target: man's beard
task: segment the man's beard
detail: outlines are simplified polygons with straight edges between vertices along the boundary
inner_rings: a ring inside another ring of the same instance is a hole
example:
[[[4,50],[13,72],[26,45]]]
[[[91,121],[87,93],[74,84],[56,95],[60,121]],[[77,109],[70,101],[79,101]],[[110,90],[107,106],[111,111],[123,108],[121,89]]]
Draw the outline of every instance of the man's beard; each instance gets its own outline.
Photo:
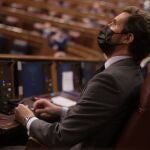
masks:
[[[116,33],[113,31],[107,26],[103,28],[100,32],[97,38],[98,42],[98,44],[103,53],[105,53],[107,55],[111,55],[115,50],[117,46],[121,45],[123,44],[118,42],[114,42],[110,41],[112,40],[112,35],[117,34],[125,34],[123,33]],[[117,40],[120,41],[120,39]]]
[[[101,47],[102,52],[106,54],[107,55],[111,55],[115,50],[118,45],[111,44],[107,43],[108,44],[103,43],[105,44],[101,44],[100,49]]]

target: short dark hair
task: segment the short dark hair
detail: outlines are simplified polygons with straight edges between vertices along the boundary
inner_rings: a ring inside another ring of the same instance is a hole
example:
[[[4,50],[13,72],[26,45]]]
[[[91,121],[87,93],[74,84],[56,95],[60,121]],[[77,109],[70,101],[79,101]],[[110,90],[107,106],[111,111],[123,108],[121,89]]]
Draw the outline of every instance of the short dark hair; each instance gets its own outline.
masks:
[[[129,33],[133,33],[134,37],[134,38],[133,42],[129,45],[129,51],[130,53],[137,62],[139,62],[144,58],[150,53],[150,14],[147,13],[149,12],[146,12],[140,9],[135,6],[129,6],[122,11],[130,14],[128,20],[127,18],[127,22],[125,24],[123,31]]]

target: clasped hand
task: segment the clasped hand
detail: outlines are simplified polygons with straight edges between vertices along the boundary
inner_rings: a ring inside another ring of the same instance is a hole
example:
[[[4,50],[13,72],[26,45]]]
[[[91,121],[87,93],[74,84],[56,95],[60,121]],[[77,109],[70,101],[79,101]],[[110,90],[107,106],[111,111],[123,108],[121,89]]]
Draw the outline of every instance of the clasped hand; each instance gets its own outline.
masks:
[[[28,108],[28,106],[21,104],[18,105],[15,110],[15,119],[22,124],[25,125],[25,121],[27,117],[28,118],[35,116],[41,119],[48,121],[54,120],[60,118],[62,112],[62,108],[61,107],[56,105],[52,103],[48,100],[44,98],[40,98],[38,99],[33,103],[33,107],[34,113]]]

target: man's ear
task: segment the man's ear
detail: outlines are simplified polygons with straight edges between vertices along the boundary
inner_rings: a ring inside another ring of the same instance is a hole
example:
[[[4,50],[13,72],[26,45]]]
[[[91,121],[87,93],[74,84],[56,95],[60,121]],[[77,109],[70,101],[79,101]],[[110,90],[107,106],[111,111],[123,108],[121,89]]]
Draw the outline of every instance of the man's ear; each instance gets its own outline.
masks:
[[[134,37],[133,33],[129,33],[125,35],[127,36],[124,37],[124,39],[123,43],[128,44],[130,44],[132,41],[133,43]]]

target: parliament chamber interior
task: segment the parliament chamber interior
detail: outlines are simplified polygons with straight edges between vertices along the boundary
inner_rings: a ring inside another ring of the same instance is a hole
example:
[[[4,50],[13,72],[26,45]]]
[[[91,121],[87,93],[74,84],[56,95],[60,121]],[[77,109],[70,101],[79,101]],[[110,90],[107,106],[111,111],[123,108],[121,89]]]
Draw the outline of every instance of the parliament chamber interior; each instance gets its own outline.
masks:
[[[14,111],[15,107],[19,104],[24,104],[31,108],[35,100],[35,97],[47,98],[57,105],[65,107],[70,107],[76,104],[84,87],[95,73],[98,68],[105,62],[106,58],[97,44],[97,37],[100,30],[105,26],[118,14],[127,6],[136,6],[150,13],[150,0],[0,0],[0,150],[12,150],[16,146],[15,150],[23,148],[27,150],[37,149],[44,150],[49,149],[41,145],[33,142],[31,137],[28,137],[26,129],[15,120]],[[126,143],[134,146],[129,149],[124,150],[131,150],[138,142],[140,146],[150,147],[150,142],[143,142],[145,139],[150,140],[150,134],[148,130],[144,131],[150,127],[150,117],[146,116],[150,114],[150,106],[146,109],[149,114],[143,115],[142,125],[139,120],[139,126],[133,125],[127,132],[132,133],[132,127],[136,129],[140,128],[139,139],[136,141]],[[140,64],[145,77],[150,71],[150,55],[143,59]],[[150,78],[146,80],[146,86],[143,92],[147,91],[147,100],[150,100]],[[138,119],[139,115],[135,120],[135,123]],[[131,139],[135,138],[133,134]],[[127,139],[129,135],[125,135]],[[117,148],[117,150],[123,150],[118,148]],[[133,131],[137,133],[139,131]],[[143,141],[139,140],[143,138]],[[141,94],[143,97],[146,96]],[[145,148],[144,150],[149,150]]]

